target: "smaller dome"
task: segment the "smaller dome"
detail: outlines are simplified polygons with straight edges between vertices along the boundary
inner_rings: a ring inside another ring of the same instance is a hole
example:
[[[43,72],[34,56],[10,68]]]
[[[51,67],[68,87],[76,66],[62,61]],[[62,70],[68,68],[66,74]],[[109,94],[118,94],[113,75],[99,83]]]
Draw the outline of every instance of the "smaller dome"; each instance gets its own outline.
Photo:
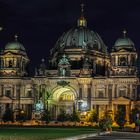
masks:
[[[17,42],[12,42],[8,43],[5,47],[5,50],[20,50],[25,51],[25,50],[24,46],[20,43],[16,41]]]
[[[134,45],[133,41],[129,38],[123,37],[125,38],[120,38],[116,41],[114,46],[134,46]]]
[[[126,32],[127,33],[125,29],[123,32],[123,36],[121,38],[117,39],[115,43],[113,49],[112,47],[112,51],[126,50],[127,51],[136,51],[135,46],[132,40],[126,36]]]

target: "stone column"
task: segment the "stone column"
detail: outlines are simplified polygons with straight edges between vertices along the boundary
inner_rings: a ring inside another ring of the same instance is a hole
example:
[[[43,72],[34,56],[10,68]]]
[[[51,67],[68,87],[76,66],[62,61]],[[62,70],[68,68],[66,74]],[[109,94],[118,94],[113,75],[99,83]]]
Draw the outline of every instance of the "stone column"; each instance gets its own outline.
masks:
[[[14,85],[14,97],[16,97],[17,93],[16,95],[17,88],[16,90],[16,85]]]
[[[118,96],[118,90],[117,92],[118,88],[117,90],[117,84],[115,84],[114,91],[114,97],[117,98]]]
[[[83,90],[82,88],[83,92],[83,98],[86,98],[87,96],[87,85],[85,83],[83,86]]]
[[[88,109],[91,110],[91,99],[92,95],[91,92],[92,94],[91,89],[91,85],[88,85],[87,92],[87,101]]]
[[[129,116],[130,112],[130,108],[128,104],[126,106],[126,119],[128,123],[130,121]]]
[[[113,106],[114,110],[114,116],[117,112],[118,110],[118,105],[114,104]]]
[[[95,98],[97,98],[97,85],[93,86],[95,87]]]
[[[110,97],[108,95],[108,85],[106,85],[105,88],[105,98],[106,98]]]
[[[79,92],[78,99],[81,100],[83,95],[83,89],[81,83],[79,86]]]
[[[1,85],[1,96],[4,96],[4,85]]]
[[[108,86],[108,93],[109,105],[109,110],[112,110],[112,92],[113,86],[114,85],[110,84]]]
[[[2,96],[2,85],[0,85],[0,96]]]
[[[128,55],[128,65],[132,65],[131,60],[131,55],[132,54]]]
[[[95,96],[95,85],[92,85],[91,92],[91,94],[92,92],[91,97],[95,98],[96,94]]]
[[[115,59],[115,66],[119,65],[118,64],[118,56],[116,54]]]

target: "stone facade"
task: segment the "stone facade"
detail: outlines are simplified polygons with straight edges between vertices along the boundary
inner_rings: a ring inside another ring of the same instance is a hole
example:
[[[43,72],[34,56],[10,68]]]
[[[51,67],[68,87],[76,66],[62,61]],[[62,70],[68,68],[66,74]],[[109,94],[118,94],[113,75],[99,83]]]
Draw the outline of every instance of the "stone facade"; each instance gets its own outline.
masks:
[[[79,20],[78,18],[78,25],[62,35],[58,40],[54,48],[50,52],[49,66],[46,67],[44,58],[39,67],[35,69],[35,77],[29,77],[25,67],[29,64],[29,59],[22,44],[17,41],[17,39],[13,42],[6,45],[4,50],[1,50],[0,59],[0,117],[2,119],[6,111],[10,109],[13,113],[14,120],[18,120],[21,113],[25,114],[27,120],[34,118],[39,119],[44,110],[49,110],[53,119],[56,120],[59,113],[64,110],[69,114],[71,114],[75,105],[77,111],[82,112],[89,112],[92,110],[96,110],[100,118],[104,113],[106,111],[110,111],[114,120],[114,114],[116,113],[120,106],[123,106],[126,116],[127,121],[129,121],[129,117],[130,111],[138,105],[139,101],[139,94],[137,90],[139,83],[139,79],[137,75],[137,52],[133,43],[130,38],[127,37],[125,30],[123,36],[116,41],[110,52],[109,53],[101,38],[97,33],[87,28],[87,22],[84,16],[82,14]]]

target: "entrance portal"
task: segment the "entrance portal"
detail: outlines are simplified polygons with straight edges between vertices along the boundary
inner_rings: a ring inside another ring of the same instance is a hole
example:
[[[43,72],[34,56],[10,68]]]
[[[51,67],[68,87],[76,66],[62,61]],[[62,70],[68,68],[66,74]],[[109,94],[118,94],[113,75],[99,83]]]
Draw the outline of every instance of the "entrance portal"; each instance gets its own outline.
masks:
[[[118,105],[118,111],[121,112],[123,112],[126,116],[126,105]]]
[[[73,109],[75,106],[76,105],[75,100],[77,97],[76,91],[73,88],[69,87],[60,87],[56,89],[55,88],[53,92],[52,103],[52,114],[55,119],[56,119],[59,114],[63,111],[67,113],[65,114],[72,114],[73,110]]]

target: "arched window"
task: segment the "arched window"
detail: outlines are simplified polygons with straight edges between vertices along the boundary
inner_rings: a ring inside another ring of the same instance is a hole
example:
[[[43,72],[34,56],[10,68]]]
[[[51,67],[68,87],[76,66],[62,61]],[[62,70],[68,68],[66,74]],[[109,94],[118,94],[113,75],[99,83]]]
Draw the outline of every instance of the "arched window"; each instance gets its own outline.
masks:
[[[8,67],[11,68],[12,68],[13,62],[12,64],[12,60],[9,60],[8,63]]]
[[[32,97],[32,92],[33,91],[29,90],[27,92],[27,97]]]
[[[136,65],[136,61],[135,56],[132,56],[131,58],[131,62],[132,66],[135,66]]]
[[[9,89],[5,91],[5,96],[10,97],[11,97],[11,89],[10,91]]]
[[[120,60],[120,66],[126,66],[127,64],[127,59],[125,57],[121,57]]]

